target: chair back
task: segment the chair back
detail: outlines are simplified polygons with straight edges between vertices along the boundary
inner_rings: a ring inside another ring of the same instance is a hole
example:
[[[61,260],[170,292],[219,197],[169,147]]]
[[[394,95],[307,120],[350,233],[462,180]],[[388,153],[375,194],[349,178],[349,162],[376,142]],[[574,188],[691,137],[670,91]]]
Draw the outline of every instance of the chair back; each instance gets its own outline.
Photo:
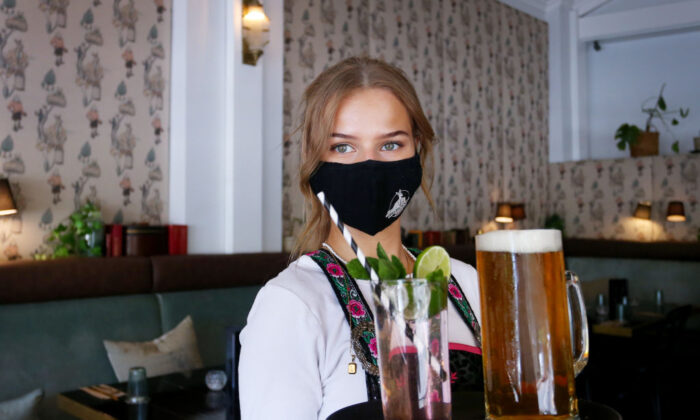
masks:
[[[241,326],[233,326],[226,329],[226,347],[227,351],[226,355],[226,373],[229,379],[227,390],[229,394],[231,403],[226,418],[228,420],[241,420],[239,392],[238,361],[239,363],[241,345],[240,342],[240,333],[243,327]]]
[[[666,314],[662,328],[662,344],[665,348],[666,354],[669,356],[674,356],[678,348],[678,344],[684,331],[686,323],[692,312],[692,305],[685,305],[673,309]]]

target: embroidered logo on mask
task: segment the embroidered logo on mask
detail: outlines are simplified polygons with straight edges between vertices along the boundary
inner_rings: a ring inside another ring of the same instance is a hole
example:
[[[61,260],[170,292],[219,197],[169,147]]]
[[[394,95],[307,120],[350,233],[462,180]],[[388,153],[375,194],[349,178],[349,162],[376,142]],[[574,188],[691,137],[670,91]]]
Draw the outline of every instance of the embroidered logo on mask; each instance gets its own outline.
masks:
[[[400,215],[403,210],[408,203],[409,199],[409,192],[406,190],[400,190],[396,192],[390,204],[390,209],[386,214],[386,218],[394,218]]]

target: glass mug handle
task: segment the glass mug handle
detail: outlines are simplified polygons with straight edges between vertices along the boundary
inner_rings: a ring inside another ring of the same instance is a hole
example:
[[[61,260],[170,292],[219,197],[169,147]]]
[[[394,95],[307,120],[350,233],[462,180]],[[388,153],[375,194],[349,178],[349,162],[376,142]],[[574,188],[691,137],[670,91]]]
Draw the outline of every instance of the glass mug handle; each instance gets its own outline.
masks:
[[[566,271],[566,280],[569,312],[571,325],[571,329],[572,349],[574,353],[574,372],[577,377],[587,364],[589,356],[589,337],[585,303],[583,297],[578,276],[574,273],[570,271]]]

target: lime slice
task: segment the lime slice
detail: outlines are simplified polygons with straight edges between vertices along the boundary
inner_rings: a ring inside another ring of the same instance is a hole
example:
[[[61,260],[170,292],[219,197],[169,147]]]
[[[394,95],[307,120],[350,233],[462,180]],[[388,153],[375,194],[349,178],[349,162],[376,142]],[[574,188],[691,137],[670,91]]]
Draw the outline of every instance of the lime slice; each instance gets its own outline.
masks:
[[[433,316],[442,310],[447,306],[447,280],[450,276],[450,259],[449,255],[445,249],[439,246],[431,246],[422,251],[416,259],[413,276],[416,278],[428,278],[429,275],[437,270],[441,270],[444,276],[439,283],[431,286],[432,291],[429,309],[429,316]]]
[[[450,259],[449,255],[445,249],[439,246],[430,246],[421,252],[416,259],[413,274],[414,278],[427,278],[427,275],[438,269],[441,269],[446,278],[449,278],[451,273],[450,266]]]

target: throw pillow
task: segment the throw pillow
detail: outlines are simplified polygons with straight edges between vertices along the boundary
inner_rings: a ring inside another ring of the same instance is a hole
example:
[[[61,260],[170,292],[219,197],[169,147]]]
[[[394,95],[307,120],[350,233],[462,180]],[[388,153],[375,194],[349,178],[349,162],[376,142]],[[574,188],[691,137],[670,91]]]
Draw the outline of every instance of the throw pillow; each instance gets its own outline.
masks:
[[[38,420],[38,406],[43,397],[43,389],[36,389],[24,395],[8,401],[0,402],[0,419],[7,420]]]
[[[175,327],[175,328],[154,340],[145,342],[103,341],[109,359],[118,380],[122,382],[127,381],[129,369],[136,366],[145,367],[148,377],[155,376],[201,368],[204,367],[198,349],[192,318],[188,316]]]

